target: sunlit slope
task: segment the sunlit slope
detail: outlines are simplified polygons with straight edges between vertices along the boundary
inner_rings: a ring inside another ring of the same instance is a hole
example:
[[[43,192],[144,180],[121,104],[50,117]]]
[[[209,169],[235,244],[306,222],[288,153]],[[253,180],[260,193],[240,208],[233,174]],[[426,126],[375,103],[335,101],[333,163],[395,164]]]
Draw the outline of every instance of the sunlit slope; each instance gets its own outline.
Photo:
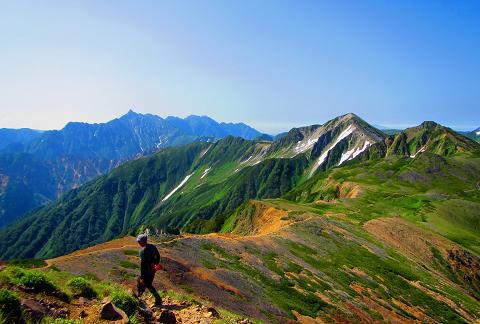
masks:
[[[307,133],[293,140],[287,135],[275,142],[251,141],[230,137],[214,143],[196,143],[181,147],[166,149],[149,157],[127,163],[104,176],[68,193],[57,202],[32,213],[24,219],[0,232],[0,257],[4,259],[20,257],[52,257],[109,240],[119,235],[131,234],[146,226],[173,232],[184,231],[195,233],[219,232],[232,221],[231,214],[241,205],[251,199],[259,199],[285,197],[302,203],[332,197],[354,197],[370,186],[376,187],[371,199],[383,208],[376,212],[378,217],[396,212],[397,201],[388,195],[404,195],[404,201],[417,200],[419,193],[427,195],[445,187],[455,195],[458,206],[466,206],[458,192],[472,190],[472,182],[478,176],[477,157],[479,144],[435,124],[425,123],[415,129],[409,129],[402,133],[407,138],[405,149],[393,150],[396,136],[386,137],[353,114],[337,117],[324,125],[308,127],[310,131],[323,129],[309,137],[314,144],[307,150],[293,154],[297,147],[301,147]],[[392,169],[378,178],[373,177],[389,162],[402,169],[411,166],[410,171],[391,178]],[[341,188],[327,182],[323,183],[317,179],[329,178],[346,171]],[[365,188],[350,184],[366,168],[371,169],[363,175],[369,179]],[[462,238],[468,242],[472,240],[469,235],[454,231],[448,234]],[[477,196],[471,198],[470,210],[476,210]],[[444,218],[454,218],[449,212],[449,203],[443,212]],[[369,203],[361,200],[358,208],[370,208]],[[428,204],[442,205],[446,201],[440,200]],[[441,140],[446,137],[449,144],[440,144]],[[396,180],[400,182],[388,184],[388,180]],[[368,217],[373,218],[375,212],[370,212]],[[417,150],[419,144],[427,148]],[[355,168],[361,160],[365,163]],[[293,153],[288,158],[286,152]]]
[[[475,266],[480,264],[477,256],[455,243],[430,230],[419,227],[413,222],[397,217],[382,217],[360,224],[350,215],[351,211],[346,209],[339,211],[333,207],[359,198],[344,198],[326,203],[300,204],[284,200],[251,201],[238,208],[231,226],[225,230],[236,234],[187,235],[159,245],[166,271],[158,276],[157,286],[201,296],[218,306],[240,314],[271,322],[283,323],[290,319],[365,322],[379,321],[473,322],[480,317],[480,305],[478,301],[478,280],[474,276]],[[121,267],[130,257],[123,252],[129,249],[106,244],[104,251],[101,247],[52,260],[52,264],[63,270],[95,274],[103,278],[113,276],[133,282],[134,271]],[[333,209],[325,208],[327,204]]]

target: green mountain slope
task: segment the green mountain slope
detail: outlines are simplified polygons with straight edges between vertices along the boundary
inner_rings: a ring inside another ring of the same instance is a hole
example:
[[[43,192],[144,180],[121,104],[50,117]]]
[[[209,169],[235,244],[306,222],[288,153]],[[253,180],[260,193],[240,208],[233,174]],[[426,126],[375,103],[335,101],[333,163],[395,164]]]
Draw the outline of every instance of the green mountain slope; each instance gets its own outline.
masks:
[[[188,288],[190,292],[204,296],[223,308],[269,322],[326,320],[340,322],[475,322],[480,316],[480,217],[480,145],[437,124],[429,122],[388,137],[371,129],[354,115],[345,115],[327,123],[294,130],[275,142],[253,141],[230,137],[214,143],[197,143],[163,150],[150,157],[137,159],[65,195],[57,202],[32,213],[21,221],[0,231],[0,256],[4,259],[33,257],[44,258],[60,255],[128,234],[135,234],[148,228],[153,233],[159,230],[217,234],[180,236],[161,246],[172,284]],[[70,267],[87,262],[94,264],[85,269],[105,273],[104,259],[86,253],[61,259],[59,266]]]
[[[230,137],[212,144],[206,143],[197,143],[177,148],[166,149],[148,158],[143,158],[127,163],[104,176],[68,193],[57,202],[39,210],[1,232],[0,253],[1,258],[30,257],[46,258],[63,254],[133,232],[145,226],[172,231],[186,231],[196,233],[218,232],[225,226],[234,210],[250,199],[276,198],[285,195],[296,201],[296,192],[309,196],[302,188],[316,179],[316,172],[323,176],[330,173],[322,171],[358,163],[362,159],[370,159],[374,165],[381,165],[383,157],[408,156],[422,144],[428,148],[414,159],[406,158],[410,162],[418,163],[432,151],[448,156],[459,153],[475,154],[479,145],[436,124],[427,123],[398,135],[386,137],[353,114],[348,114],[321,125],[294,130],[275,142],[252,141]],[[322,190],[314,194],[320,199],[335,198],[341,189],[321,184]],[[407,181],[420,179],[429,186],[428,178],[413,171],[402,175]],[[436,160],[434,154],[429,162],[434,171],[443,160]]]
[[[409,128],[389,138],[386,142],[388,148],[387,155],[395,154],[406,155],[413,157],[422,152],[429,152],[444,156],[446,156],[458,153],[474,151],[479,149],[478,144],[448,128],[442,126],[434,122],[428,121],[416,127]]]

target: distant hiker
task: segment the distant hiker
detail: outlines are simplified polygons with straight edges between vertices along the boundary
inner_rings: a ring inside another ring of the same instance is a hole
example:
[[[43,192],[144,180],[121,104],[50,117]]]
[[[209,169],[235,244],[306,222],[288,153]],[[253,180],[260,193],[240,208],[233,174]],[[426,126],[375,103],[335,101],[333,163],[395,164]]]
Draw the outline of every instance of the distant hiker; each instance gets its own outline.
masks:
[[[160,263],[160,255],[157,249],[154,245],[147,243],[147,234],[140,234],[137,238],[138,244],[142,247],[140,251],[141,272],[137,284],[138,296],[141,296],[144,292],[146,288],[150,291],[155,298],[155,306],[162,306],[162,300],[156,289],[153,286],[153,282],[155,274],[157,270],[161,269]]]

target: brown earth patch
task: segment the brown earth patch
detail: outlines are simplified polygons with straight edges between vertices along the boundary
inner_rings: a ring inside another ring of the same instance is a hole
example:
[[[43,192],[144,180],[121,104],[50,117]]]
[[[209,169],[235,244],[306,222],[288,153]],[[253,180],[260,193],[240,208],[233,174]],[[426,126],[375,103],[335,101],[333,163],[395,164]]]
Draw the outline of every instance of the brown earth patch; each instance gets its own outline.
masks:
[[[413,258],[419,260],[428,260],[431,264],[434,259],[431,247],[435,247],[446,257],[448,252],[454,245],[447,240],[435,234],[422,229],[398,217],[391,218],[380,218],[371,220],[364,224],[364,229],[388,245]]]
[[[260,235],[266,235],[278,231],[282,228],[294,222],[288,219],[288,212],[271,207],[269,207],[254,218],[253,223],[253,234]]]
[[[394,298],[392,298],[392,303],[401,309],[408,313],[412,315],[423,322],[431,323],[435,323],[435,321],[424,313],[422,310],[417,307],[413,307],[406,304]]]
[[[362,192],[362,188],[359,184],[352,182],[347,182],[347,181],[338,186],[339,190],[339,198],[357,198]]]
[[[292,313],[297,319],[298,323],[305,324],[322,324],[326,322],[321,319],[322,318],[313,318],[308,316],[302,315],[296,311],[292,311]]]
[[[138,244],[135,238],[131,236],[125,236],[125,237],[117,239],[96,245],[85,249],[79,250],[67,255],[58,257],[53,259],[46,260],[48,266],[60,262],[66,258],[73,258],[90,254],[101,251],[116,249],[120,249],[129,247],[130,248],[139,248]]]
[[[448,298],[436,292],[429,289],[421,284],[421,282],[417,281],[410,281],[409,283],[413,286],[419,289],[429,295],[435,299],[443,302],[456,311],[465,319],[469,322],[474,323],[472,322],[478,321],[478,320],[468,313],[458,305],[454,302]]]

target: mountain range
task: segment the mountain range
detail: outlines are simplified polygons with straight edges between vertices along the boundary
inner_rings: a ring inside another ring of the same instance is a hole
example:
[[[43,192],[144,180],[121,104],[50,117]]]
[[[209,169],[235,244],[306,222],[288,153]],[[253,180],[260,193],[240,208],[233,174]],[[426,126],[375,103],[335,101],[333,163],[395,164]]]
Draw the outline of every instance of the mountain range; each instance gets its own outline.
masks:
[[[479,151],[480,145],[467,138],[433,122],[426,122],[389,137],[353,114],[346,114],[320,125],[295,128],[276,141],[248,140],[237,137],[227,137],[216,142],[198,142],[161,151],[125,164],[87,184],[65,194],[57,202],[35,211],[13,226],[8,227],[4,232],[7,239],[0,243],[0,257],[5,258],[53,257],[109,240],[117,236],[136,232],[140,226],[152,226],[160,229],[198,233],[219,232],[225,226],[228,218],[235,209],[250,199],[278,198],[286,194],[318,173],[349,164],[352,160],[364,161],[394,157],[413,159],[425,153],[446,157],[454,155],[475,153]]]
[[[203,140],[162,149],[131,160],[62,195],[59,199],[29,213],[0,231],[0,258],[4,260],[36,258],[46,259],[52,276],[68,276],[63,271],[97,279],[132,284],[135,276],[134,240],[130,237],[139,233],[169,233],[171,239],[158,244],[167,271],[156,284],[164,288],[201,297],[216,307],[264,322],[283,323],[290,321],[307,322],[476,322],[480,317],[480,217],[480,144],[465,136],[432,121],[388,135],[372,126],[354,114],[345,114],[323,124],[296,128],[272,140],[263,136],[252,139],[229,136],[216,140]],[[48,178],[41,187],[48,187]]]
[[[0,227],[5,225],[19,218],[29,211],[59,197],[65,192],[109,171],[125,162],[167,147],[183,145],[196,141],[211,142],[231,135],[251,139],[263,134],[242,123],[218,123],[207,116],[190,116],[184,119],[173,117],[162,118],[151,114],[140,114],[131,111],[119,118],[106,123],[93,124],[70,122],[62,130],[38,131],[27,129],[0,129]]]

